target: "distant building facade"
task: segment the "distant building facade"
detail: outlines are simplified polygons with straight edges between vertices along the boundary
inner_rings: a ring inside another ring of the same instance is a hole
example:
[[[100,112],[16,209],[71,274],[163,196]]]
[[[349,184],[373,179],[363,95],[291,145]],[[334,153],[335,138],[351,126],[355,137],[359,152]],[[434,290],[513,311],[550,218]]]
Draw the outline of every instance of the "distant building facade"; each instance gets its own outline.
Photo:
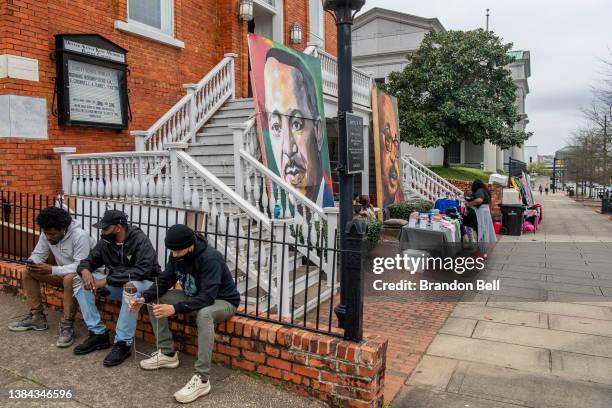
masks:
[[[408,63],[408,58],[411,53],[418,49],[425,35],[432,31],[445,31],[444,27],[437,18],[426,18],[381,8],[374,8],[356,17],[353,31],[353,57],[355,66],[372,74],[377,83],[385,82],[391,72],[403,70]],[[451,163],[471,165],[483,168],[487,171],[502,170],[510,157],[524,161],[526,160],[522,146],[504,150],[487,141],[479,145],[465,141],[451,145]],[[510,51],[514,61],[508,65],[517,88],[516,106],[521,119],[514,127],[518,130],[525,130],[528,120],[525,111],[525,98],[529,92],[528,79],[530,75],[530,51]],[[422,163],[432,165],[442,165],[444,152],[442,147],[432,148],[421,148],[402,142],[402,154],[410,154]]]

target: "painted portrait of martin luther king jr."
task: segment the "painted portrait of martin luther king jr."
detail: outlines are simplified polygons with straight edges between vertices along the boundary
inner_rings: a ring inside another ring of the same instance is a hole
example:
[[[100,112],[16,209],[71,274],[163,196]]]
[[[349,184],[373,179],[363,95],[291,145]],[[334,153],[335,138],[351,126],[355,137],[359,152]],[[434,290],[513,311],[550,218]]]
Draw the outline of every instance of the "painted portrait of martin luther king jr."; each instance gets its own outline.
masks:
[[[322,95],[322,86],[320,62],[315,58],[301,53],[265,38],[250,34],[248,38],[252,72],[252,83],[256,109],[259,141],[264,163],[267,167],[309,199],[322,207],[333,207],[334,203],[331,183],[329,155]]]
[[[377,203],[379,208],[385,208],[391,204],[398,203],[404,200],[403,192],[401,186],[400,163],[400,140],[397,99],[374,87],[372,94],[373,107],[374,142],[377,192]]]

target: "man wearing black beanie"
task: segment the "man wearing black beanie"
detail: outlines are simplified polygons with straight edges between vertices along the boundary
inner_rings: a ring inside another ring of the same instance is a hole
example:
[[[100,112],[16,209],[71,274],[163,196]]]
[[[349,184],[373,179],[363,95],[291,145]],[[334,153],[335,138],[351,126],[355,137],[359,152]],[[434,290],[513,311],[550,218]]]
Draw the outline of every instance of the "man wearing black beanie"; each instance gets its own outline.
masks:
[[[240,295],[221,253],[208,245],[206,239],[185,225],[174,225],[166,232],[165,245],[171,252],[166,270],[159,276],[157,285],[153,284],[149,289],[144,292],[142,297],[130,303],[130,310],[136,310],[144,303],[157,302],[148,308],[151,323],[159,344],[160,349],[149,358],[140,362],[141,368],[148,370],[163,368],[175,368],[179,366],[178,354],[174,349],[172,335],[168,327],[168,317],[178,313],[193,313],[197,315],[198,337],[198,355],[193,376],[185,386],[174,394],[175,399],[182,403],[189,403],[210,392],[209,376],[214,342],[214,328],[216,323],[226,320],[234,315],[240,302]],[[178,281],[181,285],[182,290],[171,289]]]

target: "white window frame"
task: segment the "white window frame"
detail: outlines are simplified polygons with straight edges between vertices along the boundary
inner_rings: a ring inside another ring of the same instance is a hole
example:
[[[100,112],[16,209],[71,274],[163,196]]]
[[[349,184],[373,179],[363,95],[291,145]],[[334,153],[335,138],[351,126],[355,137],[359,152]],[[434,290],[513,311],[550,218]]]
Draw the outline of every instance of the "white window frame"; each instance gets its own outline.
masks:
[[[323,9],[322,2],[319,0],[309,0],[309,21],[310,43],[319,47],[324,48],[325,44],[325,12]],[[318,14],[317,19],[319,30],[316,34],[313,28],[313,7],[317,7]]]
[[[184,43],[174,37],[174,0],[160,0],[161,10],[161,29],[129,18],[129,2],[139,0],[126,0],[127,12],[127,21],[115,20],[115,27],[116,29],[168,45],[178,48],[184,48]]]

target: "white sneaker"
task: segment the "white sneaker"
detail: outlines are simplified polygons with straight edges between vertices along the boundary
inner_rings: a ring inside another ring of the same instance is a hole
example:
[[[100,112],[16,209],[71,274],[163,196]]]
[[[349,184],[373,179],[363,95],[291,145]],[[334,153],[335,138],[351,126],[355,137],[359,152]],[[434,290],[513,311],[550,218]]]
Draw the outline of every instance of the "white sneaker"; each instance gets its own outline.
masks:
[[[150,358],[140,361],[140,368],[147,370],[154,370],[162,368],[177,368],[179,365],[178,352],[175,352],[172,357],[167,356],[160,351],[157,351],[152,353]]]
[[[198,374],[194,374],[193,376],[185,386],[174,394],[174,398],[181,403],[189,403],[194,401],[198,398],[202,396],[207,395],[211,391],[210,381],[202,382],[201,378]]]

